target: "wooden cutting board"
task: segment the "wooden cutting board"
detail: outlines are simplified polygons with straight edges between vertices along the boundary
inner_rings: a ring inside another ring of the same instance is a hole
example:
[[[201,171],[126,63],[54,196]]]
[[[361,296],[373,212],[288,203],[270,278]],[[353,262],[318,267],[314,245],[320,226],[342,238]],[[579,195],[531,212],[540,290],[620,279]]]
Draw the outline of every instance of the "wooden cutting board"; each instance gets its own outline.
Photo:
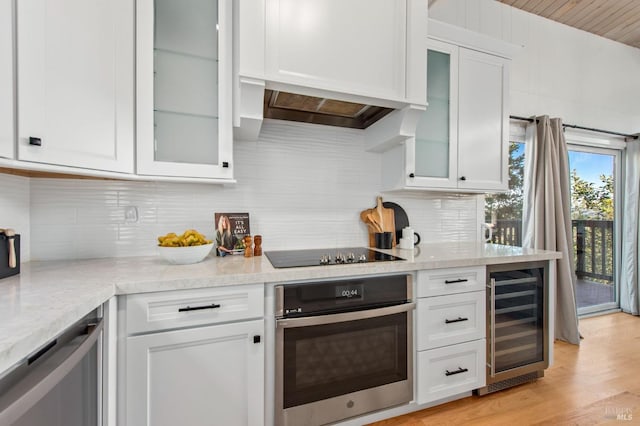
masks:
[[[383,207],[382,197],[377,197],[377,206],[373,208],[362,211],[360,216],[362,221],[366,224],[369,225],[369,222],[366,218],[368,214],[372,214],[375,217],[381,216],[382,220],[382,232],[392,232],[394,237],[392,241],[392,246],[396,247],[395,228],[395,214],[393,209]],[[369,236],[369,247],[375,247],[375,232],[371,226],[368,226]]]

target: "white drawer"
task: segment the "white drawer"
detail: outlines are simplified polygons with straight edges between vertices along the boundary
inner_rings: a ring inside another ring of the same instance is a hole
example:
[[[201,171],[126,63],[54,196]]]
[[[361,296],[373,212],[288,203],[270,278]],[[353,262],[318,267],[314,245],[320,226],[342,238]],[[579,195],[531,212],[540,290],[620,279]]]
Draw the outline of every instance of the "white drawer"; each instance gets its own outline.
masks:
[[[417,350],[423,350],[485,338],[486,332],[486,294],[484,290],[475,292],[417,299]]]
[[[445,269],[423,270],[417,272],[417,293],[418,297],[425,297],[442,295],[481,290],[485,290],[486,280],[486,268],[483,266],[456,268]]]
[[[264,286],[260,284],[200,289],[180,290],[138,294],[126,296],[124,306],[126,314],[126,333],[130,334],[227,322],[256,318],[262,318],[264,314]]]
[[[475,341],[424,351],[418,352],[417,367],[417,403],[422,404],[438,400],[473,390],[485,386],[486,380],[486,371],[485,367],[486,357],[485,338]]]

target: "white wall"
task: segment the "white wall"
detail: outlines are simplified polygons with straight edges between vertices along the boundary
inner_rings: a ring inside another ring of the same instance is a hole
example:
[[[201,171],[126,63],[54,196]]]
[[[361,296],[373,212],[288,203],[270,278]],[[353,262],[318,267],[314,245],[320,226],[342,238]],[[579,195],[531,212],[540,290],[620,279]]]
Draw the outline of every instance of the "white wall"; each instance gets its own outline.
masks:
[[[627,133],[640,132],[640,50],[534,15],[492,0],[437,0],[429,10],[429,17],[490,35],[525,47],[513,60],[511,78],[511,114],[521,116],[546,114],[561,118],[567,123]]]
[[[188,228],[196,228],[210,237],[214,235],[213,212],[250,212],[252,234],[263,234],[263,250],[335,247],[368,244],[366,229],[358,217],[361,210],[373,207],[381,186],[381,154],[365,152],[362,131],[275,121],[266,121],[259,142],[237,142],[234,149],[237,185],[225,187],[214,185],[116,181],[55,179],[31,179],[30,214],[32,237],[32,260],[43,260],[156,254],[156,236],[171,232],[181,232]],[[478,234],[478,203],[482,196],[431,195],[417,194],[382,194],[385,200],[396,202],[405,208],[412,225],[426,242],[476,240]],[[139,215],[138,223],[125,223],[124,214],[126,206],[137,206]],[[13,177],[0,176],[0,185]]]

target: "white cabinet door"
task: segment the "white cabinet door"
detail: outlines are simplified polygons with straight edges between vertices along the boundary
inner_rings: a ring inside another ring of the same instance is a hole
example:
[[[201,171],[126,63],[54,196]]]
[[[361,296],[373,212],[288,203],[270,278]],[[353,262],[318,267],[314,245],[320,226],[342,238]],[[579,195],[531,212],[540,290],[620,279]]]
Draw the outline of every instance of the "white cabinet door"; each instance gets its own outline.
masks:
[[[266,26],[265,67],[268,80],[296,83],[304,86],[387,99],[405,99],[405,78],[407,42],[407,0],[266,0]]]
[[[137,99],[137,173],[144,175],[233,179],[232,140],[232,110],[231,97],[232,75],[232,2],[228,0],[191,0],[178,2],[169,0],[138,0],[137,5],[137,49],[136,53]]]
[[[133,173],[134,143],[133,117],[134,77],[134,5],[128,0],[22,0],[15,2],[17,8],[18,122],[18,159],[28,161],[129,173]]]
[[[430,38],[428,45],[427,85],[428,107],[418,120],[415,137],[406,141],[404,159],[397,160],[399,154],[391,152],[387,155],[388,163],[402,166],[403,179],[386,176],[382,181],[389,182],[387,190],[399,187],[470,192],[503,191],[508,189],[508,98],[509,60],[490,54],[468,49]]]
[[[147,426],[260,425],[264,424],[264,320],[254,321],[187,329],[130,337],[126,341],[126,426]],[[260,340],[254,344],[254,336],[260,336]]]
[[[407,164],[409,172],[407,185],[413,187],[423,187],[456,188],[458,183],[457,177],[458,163],[458,146],[457,142],[458,130],[458,46],[429,39],[427,57],[427,95],[428,107],[421,116],[417,124],[415,137],[407,142]]]
[[[458,181],[460,189],[489,190],[508,190],[508,111],[507,107],[508,95],[508,60],[495,56],[460,47],[459,57],[458,148]]]
[[[14,158],[14,98],[13,83],[14,85],[13,72],[14,59],[13,52],[13,21],[12,0],[0,0],[0,57],[4,59],[0,63],[0,157],[9,158]]]

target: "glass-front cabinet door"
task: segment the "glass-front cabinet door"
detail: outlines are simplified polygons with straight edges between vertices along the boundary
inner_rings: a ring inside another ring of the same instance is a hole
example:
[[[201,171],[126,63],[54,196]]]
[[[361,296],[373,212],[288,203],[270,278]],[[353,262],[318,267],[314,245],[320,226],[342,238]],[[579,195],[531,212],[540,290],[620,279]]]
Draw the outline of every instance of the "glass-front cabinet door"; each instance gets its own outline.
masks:
[[[178,2],[171,0],[138,0],[137,8],[137,174],[149,175],[225,179],[232,179],[231,78],[232,74],[231,45],[232,3],[228,0],[187,0]]]
[[[408,184],[412,186],[430,186],[444,188],[457,188],[457,128],[458,90],[457,86],[458,58],[458,47],[434,40],[429,40],[427,55],[427,95],[428,107],[419,119],[414,140],[408,142],[414,144],[414,149],[408,149],[409,160],[409,169],[413,169],[413,174],[410,178]]]

